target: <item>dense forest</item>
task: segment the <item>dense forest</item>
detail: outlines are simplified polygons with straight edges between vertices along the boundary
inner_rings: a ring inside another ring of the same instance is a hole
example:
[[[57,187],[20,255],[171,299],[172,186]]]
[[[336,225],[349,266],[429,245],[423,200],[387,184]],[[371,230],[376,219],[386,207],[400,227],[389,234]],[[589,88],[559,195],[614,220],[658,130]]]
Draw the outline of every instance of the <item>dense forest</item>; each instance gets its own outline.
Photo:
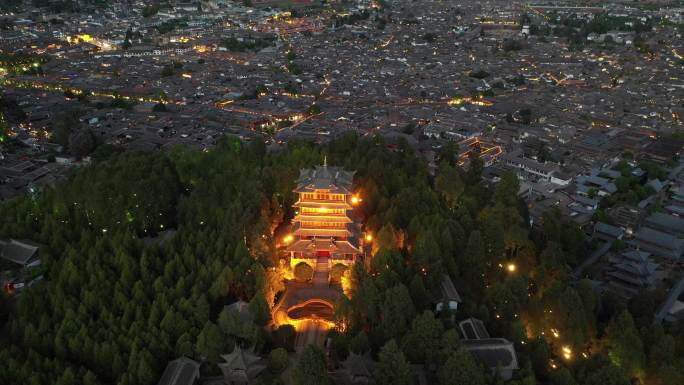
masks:
[[[108,152],[55,188],[0,204],[0,238],[30,239],[39,243],[47,279],[25,291],[15,300],[0,296],[0,384],[155,384],[168,361],[183,355],[206,362],[205,371],[214,372],[221,353],[229,352],[235,344],[253,347],[272,362],[263,384],[280,384],[278,374],[288,363],[283,349],[292,349],[292,330],[288,325],[274,332],[265,331],[271,305],[282,286],[276,272],[277,254],[273,233],[278,225],[292,216],[293,187],[300,168],[320,164],[326,154],[329,164],[356,171],[355,184],[364,199],[357,212],[374,238],[374,255],[368,269],[360,262],[344,274],[353,292],[337,304],[332,339],[336,355],[343,359],[349,352],[370,353],[378,362],[374,376],[379,384],[411,384],[411,364],[425,364],[432,384],[500,384],[463,349],[450,314],[432,312],[442,274],[448,274],[456,284],[464,303],[454,315],[456,321],[472,316],[483,320],[492,335],[515,341],[520,367],[510,384],[596,385],[665,384],[684,384],[684,341],[681,329],[665,330],[651,321],[656,302],[648,292],[625,304],[595,295],[588,281],[572,282],[568,274],[591,250],[582,231],[555,212],[547,213],[540,228],[530,229],[525,205],[517,199],[518,183],[514,174],[506,175],[493,187],[482,181],[482,163],[475,158],[467,171],[450,165],[449,153],[443,152],[434,177],[429,173],[427,164],[404,143],[390,149],[380,138],[360,138],[350,134],[322,147],[306,142],[290,143],[286,151],[271,153],[260,140],[244,143],[228,137],[212,150],[201,151],[182,147],[168,154]],[[302,353],[293,371],[295,384],[327,384],[323,353],[312,347]],[[242,322],[223,308],[238,299],[248,301],[252,322]]]

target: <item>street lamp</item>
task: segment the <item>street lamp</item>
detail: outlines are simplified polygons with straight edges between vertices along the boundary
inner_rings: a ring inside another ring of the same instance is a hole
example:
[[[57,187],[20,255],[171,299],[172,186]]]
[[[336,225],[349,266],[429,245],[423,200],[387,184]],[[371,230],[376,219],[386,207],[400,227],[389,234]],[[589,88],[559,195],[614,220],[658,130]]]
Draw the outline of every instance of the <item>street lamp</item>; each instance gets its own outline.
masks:
[[[508,272],[513,273],[517,270],[517,266],[513,263],[509,263],[506,268],[507,268]]]

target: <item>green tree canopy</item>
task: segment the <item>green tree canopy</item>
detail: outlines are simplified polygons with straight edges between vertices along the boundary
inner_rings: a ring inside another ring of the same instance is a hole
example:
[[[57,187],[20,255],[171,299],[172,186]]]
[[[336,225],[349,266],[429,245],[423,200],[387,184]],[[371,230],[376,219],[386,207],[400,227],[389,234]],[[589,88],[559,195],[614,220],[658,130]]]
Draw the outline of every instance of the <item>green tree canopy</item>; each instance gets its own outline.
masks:
[[[396,342],[392,339],[383,346],[379,353],[378,363],[375,368],[374,377],[378,385],[413,385],[413,374],[410,365],[399,348]]]
[[[301,353],[294,369],[292,377],[294,385],[327,385],[331,383],[327,375],[324,353],[320,349],[313,345],[308,345]]]

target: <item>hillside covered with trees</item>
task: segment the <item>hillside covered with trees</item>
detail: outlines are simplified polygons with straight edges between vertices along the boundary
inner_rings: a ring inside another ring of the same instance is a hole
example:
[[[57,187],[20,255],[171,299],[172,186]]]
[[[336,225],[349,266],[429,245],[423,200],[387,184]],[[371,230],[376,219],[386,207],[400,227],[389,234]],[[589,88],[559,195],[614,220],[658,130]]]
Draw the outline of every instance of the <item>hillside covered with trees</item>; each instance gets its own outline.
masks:
[[[292,216],[293,185],[300,168],[320,164],[326,154],[329,164],[356,171],[355,184],[363,198],[359,211],[368,232],[374,234],[374,256],[368,269],[360,262],[345,274],[353,291],[337,304],[332,342],[337,356],[369,352],[378,362],[374,376],[379,384],[410,384],[411,364],[425,364],[432,384],[499,384],[463,347],[449,313],[433,314],[442,275],[449,274],[464,300],[454,319],[482,318],[492,335],[514,341],[521,367],[510,384],[597,385],[628,385],[633,378],[644,384],[684,384],[684,338],[681,329],[667,330],[651,323],[655,302],[646,294],[625,305],[595,296],[588,282],[571,283],[568,272],[591,251],[582,232],[555,212],[548,212],[540,229],[530,229],[525,206],[517,199],[518,183],[515,175],[505,175],[494,188],[481,181],[482,163],[476,158],[467,171],[450,165],[444,158],[433,177],[425,164],[406,144],[390,150],[381,139],[345,136],[322,148],[306,142],[290,143],[286,151],[270,154],[260,141],[245,143],[229,138],[210,151],[180,148],[170,153],[115,153],[74,173],[68,181],[38,194],[0,204],[0,238],[30,239],[43,245],[41,256],[47,272],[45,281],[24,291],[16,300],[0,297],[0,384],[95,384],[142,385],[155,384],[168,361],[183,355],[209,363],[204,370],[213,371],[221,353],[228,353],[236,343],[270,357],[274,374],[288,365],[283,349],[291,348],[291,330],[265,331],[271,305],[281,287],[272,267],[278,264],[273,231]],[[328,384],[321,351],[306,349],[293,371],[295,384]],[[239,298],[250,303],[251,323],[244,323],[222,309]],[[262,379],[264,383],[281,383],[276,374]],[[573,352],[565,358],[563,348]]]

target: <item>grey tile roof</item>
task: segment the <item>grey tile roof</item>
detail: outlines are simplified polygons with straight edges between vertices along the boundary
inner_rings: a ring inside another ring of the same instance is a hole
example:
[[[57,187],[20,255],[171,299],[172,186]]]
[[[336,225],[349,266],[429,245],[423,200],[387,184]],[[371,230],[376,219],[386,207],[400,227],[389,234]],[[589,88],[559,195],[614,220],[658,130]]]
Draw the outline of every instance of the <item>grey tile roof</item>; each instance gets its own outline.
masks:
[[[193,385],[199,377],[199,368],[200,364],[186,357],[182,357],[170,362],[169,362],[160,379],[157,385]]]
[[[655,213],[645,219],[645,224],[649,225],[649,226],[662,231],[670,233],[684,233],[684,219],[663,213]]]
[[[23,265],[25,265],[37,254],[39,247],[31,242],[25,241],[18,241],[13,239],[6,242],[0,241],[0,258]]]
[[[328,189],[331,193],[352,194],[352,184],[354,172],[345,171],[340,167],[317,166],[313,169],[301,169],[295,192],[312,192],[317,189]]]
[[[615,238],[618,238],[624,234],[624,230],[622,228],[615,226],[602,222],[597,222],[594,227],[594,231],[603,234],[608,235]]]
[[[642,248],[655,254],[659,254],[675,258],[679,258],[681,255],[684,248],[684,241],[670,234],[666,233],[647,227],[641,227],[637,232],[635,236],[635,243]]]
[[[460,322],[459,326],[465,339],[469,340],[476,339],[489,339],[490,336],[484,324],[481,320],[471,317]]]
[[[443,297],[442,300],[453,301],[460,303],[462,302],[461,298],[454,285],[452,280],[448,275],[444,274],[442,277],[441,286],[441,292]]]
[[[463,340],[464,347],[469,351],[480,361],[489,368],[496,368],[500,366],[503,369],[518,369],[519,367],[516,353],[512,342],[502,338],[489,338],[491,339]]]

